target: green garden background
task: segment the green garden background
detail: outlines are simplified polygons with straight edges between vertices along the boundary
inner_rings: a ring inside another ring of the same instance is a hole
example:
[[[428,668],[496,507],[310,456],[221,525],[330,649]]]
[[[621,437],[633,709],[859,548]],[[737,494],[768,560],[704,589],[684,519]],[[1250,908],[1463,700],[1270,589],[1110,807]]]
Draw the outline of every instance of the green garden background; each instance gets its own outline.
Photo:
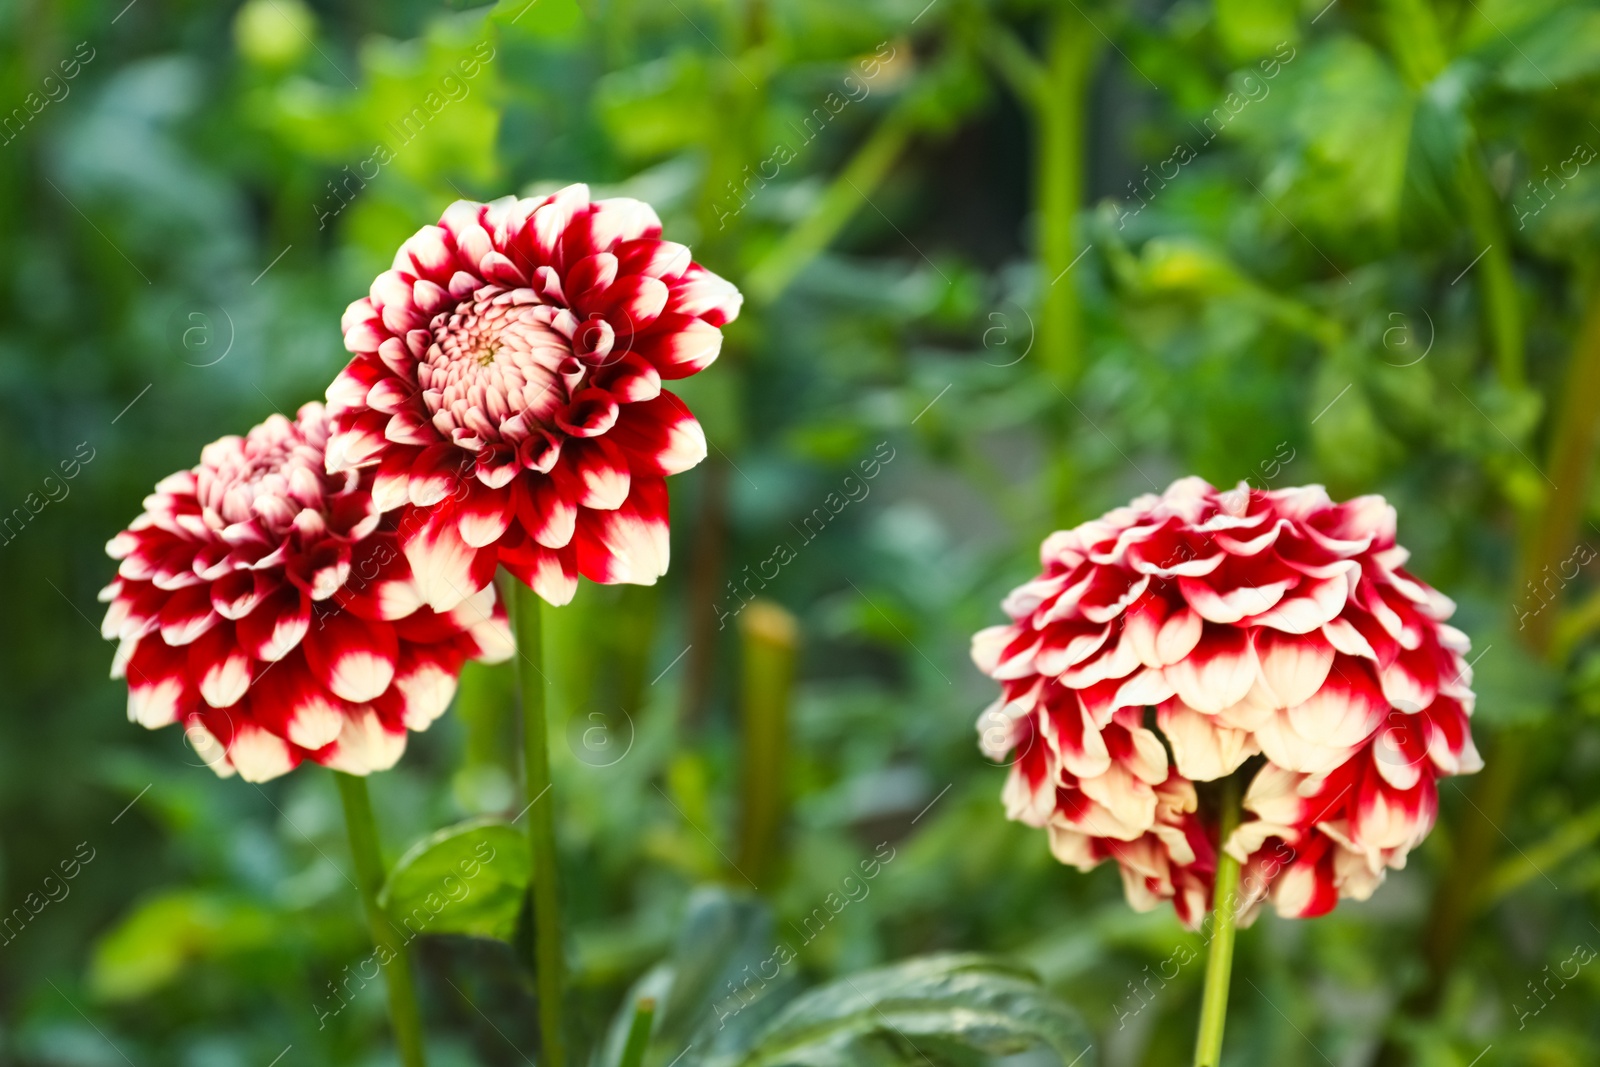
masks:
[[[784,979],[810,984],[918,953],[980,950],[1026,965],[1082,1014],[1105,1067],[1187,1063],[1198,1006],[1202,945],[1166,909],[1135,915],[1110,864],[1085,876],[1052,860],[1043,834],[1003,820],[1000,768],[979,755],[974,722],[993,690],[966,658],[969,634],[1001,620],[998,599],[1035,570],[1040,539],[1187,474],[1264,488],[1322,482],[1337,498],[1378,491],[1395,503],[1415,572],[1456,599],[1473,647],[1482,774],[1442,783],[1439,828],[1371,900],[1304,923],[1264,916],[1239,939],[1226,1064],[1594,1065],[1600,1056],[1600,736],[1600,497],[1592,480],[1600,403],[1600,4],[1551,0],[507,0],[486,6],[377,0],[7,0],[0,26],[0,1065],[252,1067],[392,1063],[380,982],[333,1011],[331,990],[369,953],[331,774],[312,765],[262,787],[216,779],[175,730],[148,733],[127,721],[95,595],[115,571],[103,548],[159,477],[194,463],[202,444],[315,398],[345,360],[338,319],[405,238],[456,199],[538,194],[574,181],[654,203],[672,237],[746,293],[719,362],[681,389],[712,444],[707,462],[673,481],[673,569],[657,588],[584,587],[546,626],[574,1042],[596,1046],[633,983],[666,955],[695,950],[694,908],[764,900],[795,957]],[[514,674],[474,665],[452,710],[372,784],[387,855],[463,818],[517,815]],[[531,1064],[539,1042],[531,986],[511,945],[493,938],[427,933],[415,944],[434,1064]]]

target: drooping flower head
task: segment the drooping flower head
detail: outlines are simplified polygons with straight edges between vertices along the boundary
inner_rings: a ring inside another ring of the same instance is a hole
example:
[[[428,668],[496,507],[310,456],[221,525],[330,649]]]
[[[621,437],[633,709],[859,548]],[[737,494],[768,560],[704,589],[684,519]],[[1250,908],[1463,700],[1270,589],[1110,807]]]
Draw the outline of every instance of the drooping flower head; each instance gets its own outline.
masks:
[[[706,442],[698,422],[661,382],[693,375],[717,358],[722,326],[736,317],[742,298],[732,285],[693,262],[687,248],[661,239],[661,224],[649,205],[630,199],[591,201],[586,186],[574,185],[542,198],[457,203],[402,245],[392,265],[344,315],[344,343],[355,356],[327,391],[334,431],[328,457],[332,472],[375,466],[374,498],[382,511],[405,509],[398,528],[426,603],[440,610],[488,584],[497,561],[553,604],[571,599],[579,573],[597,582],[652,584],[668,567],[666,476],[688,469],[705,457]]]
[[[410,576],[393,527],[372,502],[370,472],[327,473],[324,454],[329,432],[322,404],[302,406],[294,422],[275,414],[243,437],[227,436],[205,447],[199,466],[164,478],[144,501],[144,513],[107,545],[119,575],[100,595],[110,603],[102,628],[105,638],[120,640],[112,674],[129,679],[129,718],[151,729],[182,722],[195,749],[220,774],[261,781],[281,775],[306,758],[355,775],[388,768],[401,756],[409,730],[423,730],[446,709],[466,659],[500,660],[513,651],[504,612],[491,586],[442,614],[427,608]]]
[[[1265,898],[1284,916],[1309,917],[1330,911],[1340,897],[1364,899],[1431,829],[1437,805],[1436,778],[1482,767],[1468,729],[1473,699],[1466,635],[1446,623],[1454,604],[1403,569],[1409,552],[1396,543],[1396,512],[1377,495],[1334,504],[1321,487],[1220,492],[1196,477],[1044,540],[1041,575],[1012,592],[1003,605],[1013,622],[978,632],[971,650],[978,667],[1001,683],[1001,696],[979,720],[983,746],[992,757],[1012,759],[1004,799],[1009,817],[1048,830],[1052,852],[1084,871],[1109,858],[1118,861],[1130,903],[1143,911],[1171,898],[1182,921],[1196,926],[1210,906],[1219,846],[1241,860],[1245,921]],[[1251,776],[1238,831],[1221,844],[1210,783],[1238,772]]]

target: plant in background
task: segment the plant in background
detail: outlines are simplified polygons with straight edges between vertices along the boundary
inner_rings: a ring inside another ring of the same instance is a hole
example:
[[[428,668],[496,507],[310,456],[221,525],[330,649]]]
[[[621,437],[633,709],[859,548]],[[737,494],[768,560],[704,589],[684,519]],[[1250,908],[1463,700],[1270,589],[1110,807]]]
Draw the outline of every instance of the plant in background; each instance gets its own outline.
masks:
[[[369,471],[327,472],[328,421],[322,404],[308,402],[293,421],[276,414],[241,437],[225,437],[204,448],[200,465],[162,480],[145,502],[145,512],[107,545],[119,575],[102,593],[110,602],[102,633],[120,641],[112,676],[129,680],[128,718],[152,729],[181,722],[196,751],[218,774],[260,783],[283,774],[307,758],[336,770],[369,922],[389,978],[391,1010],[405,1063],[421,1064],[420,1023],[403,948],[376,903],[384,872],[363,775],[393,766],[404,750],[408,730],[424,730],[448,708],[461,667],[469,659],[504,661],[513,650],[504,612],[491,586],[439,613],[426,606],[397,546],[396,525],[373,504]]]
[[[971,651],[979,668],[1002,683],[1002,695],[980,718],[984,748],[995,759],[1015,751],[1004,793],[1008,817],[1048,830],[1052,854],[1083,871],[1116,859],[1130,904],[1142,912],[1170,898],[1184,924],[1196,929],[1209,908],[1214,922],[1196,1065],[1214,1067],[1220,1052],[1234,925],[1248,924],[1264,899],[1286,918],[1322,916],[1342,897],[1364,900],[1431,830],[1437,807],[1436,778],[1481,769],[1467,722],[1473,708],[1467,637],[1446,622],[1455,605],[1403,569],[1410,553],[1396,542],[1396,512],[1379,496],[1334,504],[1321,487],[1220,492],[1196,477],[1045,540],[1042,575],[1015,590],[1003,605],[1014,622],[977,633]]]
[[[1030,1053],[1065,1067],[1093,1067],[1098,1061],[1094,1044],[1077,1013],[1043,988],[1036,975],[1003,959],[971,953],[922,956],[849,976],[811,989],[786,963],[794,959],[787,932],[777,926],[771,908],[761,900],[706,886],[691,896],[680,932],[668,956],[636,981],[616,1015],[594,1061],[611,1067],[639,1067],[645,1062],[691,1067],[776,1067],[800,1063],[816,1067],[925,1067],[930,1064],[987,1062],[987,1058]]]
[[[531,591],[519,594],[516,621],[522,672],[526,791],[536,936],[534,951],[545,1062],[560,1067],[565,1063],[562,1008],[563,962],[553,803],[537,804],[551,788],[538,597],[555,606],[571,601],[580,574],[596,582],[651,585],[668,570],[668,476],[689,469],[706,457],[706,440],[698,422],[661,382],[693,375],[717,358],[723,326],[737,315],[742,297],[731,284],[692,261],[687,247],[661,239],[661,223],[647,203],[623,198],[591,202],[586,185],[572,185],[543,198],[458,202],[401,246],[390,269],[343,316],[345,345],[356,356],[327,389],[332,424],[329,471],[375,468],[374,498],[382,511],[399,511],[403,546],[427,603],[443,609],[489,585],[498,562]]]

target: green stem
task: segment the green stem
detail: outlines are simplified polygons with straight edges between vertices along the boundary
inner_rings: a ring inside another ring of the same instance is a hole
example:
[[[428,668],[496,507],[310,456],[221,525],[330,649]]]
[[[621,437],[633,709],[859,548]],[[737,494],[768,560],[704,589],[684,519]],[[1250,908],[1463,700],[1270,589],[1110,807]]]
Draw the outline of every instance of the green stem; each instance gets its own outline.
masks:
[[[515,626],[523,719],[525,793],[531,861],[530,885],[533,907],[534,929],[532,965],[536,976],[542,1050],[541,1067],[564,1067],[567,1058],[563,1027],[563,932],[561,923],[553,798],[546,795],[552,789],[546,711],[546,682],[542,669],[542,600],[533,591],[518,583],[515,588]]]
[[[406,1067],[425,1067],[423,1029],[406,946],[378,901],[385,876],[366,778],[334,771],[341,796],[355,872],[371,935],[385,976],[390,1018],[401,1063]]]
[[[1545,470],[1558,489],[1549,490],[1537,515],[1524,520],[1512,603],[1520,601],[1529,583],[1538,581],[1547,571],[1556,570],[1579,537],[1583,505],[1593,481],[1596,445],[1600,440],[1600,409],[1592,401],[1600,385],[1600,285],[1593,285],[1561,391],[1554,399],[1557,406]],[[1498,850],[1502,825],[1514,802],[1517,782],[1528,754],[1528,737],[1524,731],[1507,730],[1495,734],[1481,773],[1471,788],[1474,811],[1460,831],[1450,871],[1439,883],[1425,940],[1430,967],[1429,982],[1409,1002],[1418,1015],[1431,1013],[1437,1006],[1447,976],[1463,940],[1466,928],[1482,901],[1479,894]],[[1549,661],[1555,621],[1551,609],[1516,620],[1523,645],[1535,656]]]
[[[1458,165],[1467,222],[1481,261],[1483,304],[1483,312],[1501,385],[1510,390],[1521,389],[1525,382],[1525,346],[1522,311],[1513,268],[1509,236],[1503,224],[1503,207],[1489,180],[1482,150],[1471,127]],[[1397,63],[1413,91],[1420,94],[1443,73],[1448,61],[1448,49],[1433,7],[1427,0],[1384,0],[1381,6],[1382,22]]]
[[[1060,389],[1070,389],[1081,362],[1081,313],[1077,287],[1067,273],[1081,250],[1074,245],[1075,218],[1084,198],[1084,148],[1087,94],[1099,39],[1076,8],[1060,8],[1049,29],[1043,65],[1043,86],[1033,110],[1038,144],[1035,171],[1041,301],[1038,340],[1042,364]]]
[[[1230,776],[1222,781],[1222,798],[1218,843],[1218,858],[1214,892],[1213,921],[1202,998],[1202,1004],[1194,1063],[1196,1067],[1216,1067],[1220,1061],[1234,950],[1239,897],[1240,868],[1238,862],[1224,847],[1239,823],[1241,783],[1237,776]]]
[[[650,1038],[657,1003],[653,997],[644,997],[637,1001],[634,1015],[618,1067],[642,1067]]]
[[[757,303],[769,303],[782,293],[804,267],[827,248],[880,184],[903,152],[912,132],[912,126],[903,111],[897,110],[890,113],[859,148],[840,174],[827,188],[814,211],[787,233],[777,246],[751,270],[746,279],[745,289]]]
[[[1476,244],[1483,248],[1481,265],[1485,315],[1492,342],[1498,377],[1505,388],[1516,390],[1524,385],[1524,336],[1521,307],[1512,264],[1510,242],[1501,220],[1501,206],[1484,172],[1479,149],[1473,145],[1463,160],[1463,186],[1468,222]]]
[[[741,760],[742,796],[737,871],[761,889],[769,888],[777,868],[788,797],[786,770],[789,764],[789,711],[798,643],[798,624],[793,616],[775,603],[758,598],[742,611],[739,621],[743,656],[743,698],[741,704]]]

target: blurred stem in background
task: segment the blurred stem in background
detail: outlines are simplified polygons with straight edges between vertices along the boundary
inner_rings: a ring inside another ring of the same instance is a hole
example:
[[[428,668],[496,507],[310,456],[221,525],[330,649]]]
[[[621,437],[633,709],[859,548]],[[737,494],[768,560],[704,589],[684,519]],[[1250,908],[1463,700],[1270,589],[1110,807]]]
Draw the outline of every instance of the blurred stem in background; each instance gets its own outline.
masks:
[[[1523,518],[1521,552],[1511,602],[1518,603],[1528,587],[1559,566],[1577,542],[1584,505],[1593,479],[1596,446],[1600,439],[1600,408],[1593,400],[1600,392],[1600,284],[1593,284],[1564,382],[1558,393],[1545,473],[1553,484],[1536,514]],[[1477,818],[1467,817],[1456,840],[1451,869],[1439,881],[1423,943],[1429,968],[1427,983],[1406,1001],[1409,1012],[1422,1017],[1436,1011],[1469,922],[1489,900],[1490,871],[1532,739],[1524,729],[1497,732],[1483,770],[1469,790]],[[1514,621],[1524,646],[1538,658],[1552,658],[1553,612],[1544,610]],[[1402,1063],[1397,1049],[1386,1045],[1379,1064]]]
[[[1041,298],[1038,341],[1043,365],[1060,389],[1070,390],[1082,366],[1084,353],[1080,303],[1077,288],[1068,275],[1080,252],[1075,239],[1075,219],[1084,198],[1084,145],[1088,87],[1101,39],[1074,4],[1057,11],[1047,31],[1041,93],[1034,103],[1037,160],[1035,165]]]
[[[648,1046],[656,1010],[656,1000],[652,997],[641,997],[636,1003],[635,1012],[621,1057],[618,1062],[618,1067],[642,1067]]]
[[[1036,252],[1039,262],[1039,315],[1037,346],[1047,373],[1059,389],[1070,388],[1080,368],[1082,353],[1081,311],[1076,287],[1065,278],[1080,251],[1074,243],[1074,220],[1083,200],[1085,115],[1089,82],[1099,50],[1100,38],[1076,6],[1057,11],[1046,28],[1044,57],[1036,57],[1007,27],[993,26],[984,42],[992,65],[1006,80],[1027,111],[1034,125],[1034,206],[1036,217]]]
[[[1484,167],[1479,146],[1474,142],[1468,148],[1462,163],[1464,196],[1470,228],[1476,242],[1480,245],[1484,312],[1493,346],[1494,359],[1501,384],[1509,390],[1521,390],[1525,385],[1524,356],[1524,333],[1520,303],[1513,271],[1509,239],[1502,224],[1501,205],[1490,184]]]
[[[1023,104],[1033,124],[1038,313],[1036,344],[1045,374],[1066,403],[1084,362],[1082,315],[1077,287],[1069,274],[1086,248],[1077,248],[1075,220],[1084,198],[1084,147],[1089,85],[1103,38],[1075,4],[1057,10],[1045,28],[1043,57],[1037,57],[1005,27],[994,26],[985,41],[990,60]],[[1048,429],[1054,442],[1050,492],[1053,519],[1066,523],[1073,481],[1070,453],[1065,446],[1066,409]]]
[[[687,737],[702,723],[711,695],[715,677],[717,636],[720,626],[716,610],[727,548],[728,530],[727,498],[730,469],[728,462],[717,456],[709,456],[703,465],[697,527],[686,590],[689,640],[679,721]]]
[[[1240,867],[1238,862],[1224,847],[1240,821],[1242,786],[1239,774],[1232,774],[1222,780],[1217,847],[1217,866],[1213,894],[1213,924],[1210,937],[1194,1063],[1196,1067],[1217,1067],[1220,1061],[1229,993],[1239,900]]]
[[[785,235],[769,253],[750,271],[745,289],[755,302],[766,304],[777,298],[803,269],[830,244],[883,181],[906,148],[914,129],[907,97],[885,116],[827,187],[814,209]]]
[[[407,949],[378,901],[385,875],[366,779],[336,771],[334,775],[340,792],[356,877],[371,935],[385,977],[389,1012],[400,1062],[405,1067],[425,1067],[425,1056],[422,1024]]]
[[[552,788],[546,708],[546,680],[543,670],[542,620],[543,600],[520,582],[514,583],[515,627],[523,722],[525,800],[531,863],[530,886],[534,930],[532,963],[537,983],[542,1050],[541,1067],[565,1067],[566,1053],[563,1025],[563,945],[555,832],[555,801],[547,795]]]
[[[724,5],[723,36],[735,58],[716,45],[728,63],[711,101],[718,116],[714,135],[706,147],[706,177],[695,212],[703,237],[696,249],[697,259],[727,273],[727,266],[741,264],[747,221],[743,210],[729,216],[723,203],[730,192],[739,201],[746,189],[751,162],[762,158],[758,140],[768,99],[766,73],[773,59],[763,49],[768,28],[765,3],[759,0]],[[743,436],[738,403],[725,406],[723,422],[702,420],[712,453],[705,462],[685,607],[689,637],[679,724],[691,731],[700,725],[711,700],[716,667],[720,625],[716,613],[728,547],[728,483]],[[744,366],[750,356],[741,338],[751,327],[747,324],[726,337],[717,370],[730,397],[742,397],[745,386]]]
[[[606,650],[610,655],[608,698],[630,717],[642,708],[650,654],[659,612],[661,584],[650,586],[623,585],[616,588],[616,605],[605,629],[611,639]]]
[[[755,599],[739,616],[743,661],[743,697],[741,705],[742,781],[737,870],[762,889],[770,888],[782,851],[782,834],[788,798],[789,713],[798,645],[798,625],[793,615],[773,602]]]
[[[517,695],[515,689],[516,675],[510,664],[492,666],[470,661],[464,665],[454,704],[454,712],[465,733],[461,765],[452,776],[452,790],[462,809],[475,813],[520,809],[523,802],[514,802],[518,772],[515,748]]]
[[[1482,306],[1498,376],[1508,390],[1524,387],[1524,332],[1521,306],[1513,270],[1510,239],[1503,224],[1503,210],[1489,180],[1480,143],[1468,114],[1459,115],[1463,137],[1458,164],[1458,180],[1467,222],[1475,244],[1473,264],[1481,262]],[[1428,0],[1383,0],[1382,21],[1392,55],[1413,92],[1425,94],[1447,68],[1449,56],[1441,29]]]

